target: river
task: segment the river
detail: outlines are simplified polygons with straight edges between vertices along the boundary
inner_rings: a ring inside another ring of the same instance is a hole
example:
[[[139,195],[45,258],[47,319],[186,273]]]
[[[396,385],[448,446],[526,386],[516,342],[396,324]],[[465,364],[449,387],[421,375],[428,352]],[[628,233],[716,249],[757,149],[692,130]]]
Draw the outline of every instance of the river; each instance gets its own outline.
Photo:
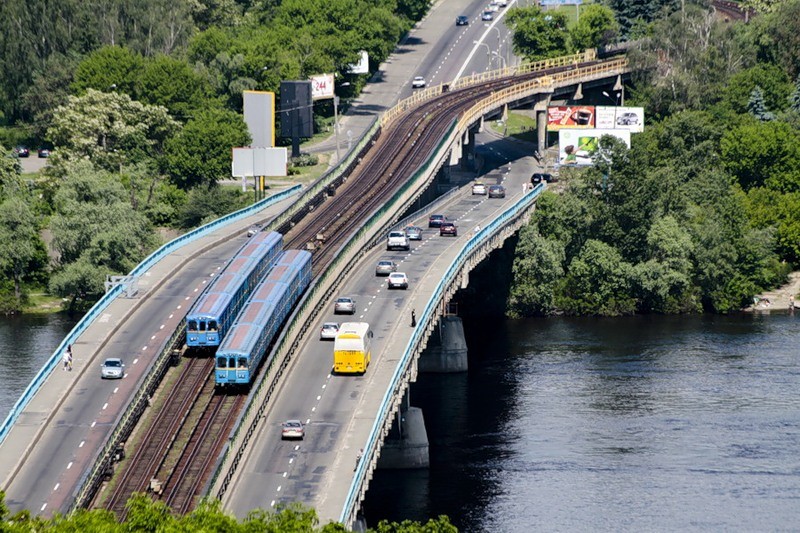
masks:
[[[411,471],[378,471],[363,506],[370,527],[380,520],[426,519],[446,513],[462,532],[585,531],[798,531],[800,525],[800,315],[664,316],[605,319],[555,318],[466,322],[470,371],[452,375],[421,375],[411,390],[411,404],[423,408],[430,445],[431,469]]]
[[[0,420],[4,420],[19,397],[46,361],[58,347],[61,342],[76,324],[80,317],[70,318],[63,313],[52,314],[0,317]]]

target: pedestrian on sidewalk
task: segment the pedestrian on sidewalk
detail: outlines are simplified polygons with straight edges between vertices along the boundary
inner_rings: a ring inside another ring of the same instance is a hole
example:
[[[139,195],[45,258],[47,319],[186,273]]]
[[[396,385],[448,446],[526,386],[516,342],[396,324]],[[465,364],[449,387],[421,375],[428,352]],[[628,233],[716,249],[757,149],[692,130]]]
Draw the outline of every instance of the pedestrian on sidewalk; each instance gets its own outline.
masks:
[[[65,371],[72,370],[72,359],[73,361],[71,345],[69,344],[62,355],[62,359]]]
[[[411,314],[411,327],[415,327],[417,323],[416,318],[415,309],[412,309]]]

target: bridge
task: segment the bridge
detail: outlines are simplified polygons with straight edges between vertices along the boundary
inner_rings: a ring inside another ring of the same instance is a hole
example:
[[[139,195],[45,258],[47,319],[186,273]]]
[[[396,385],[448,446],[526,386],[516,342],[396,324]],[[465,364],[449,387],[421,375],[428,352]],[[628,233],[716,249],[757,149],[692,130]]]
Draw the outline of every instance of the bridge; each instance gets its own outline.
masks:
[[[543,106],[552,98],[573,92],[582,85],[615,83],[629,69],[623,57],[597,62],[593,56],[582,55],[510,69],[504,69],[434,86],[403,101],[372,125],[336,168],[303,191],[291,190],[191,233],[163,247],[135,269],[128,280],[116,285],[90,312],[63,343],[73,343],[76,354],[75,374],[57,372],[58,350],[30,386],[0,430],[0,454],[19,459],[1,466],[0,475],[12,509],[32,506],[32,513],[64,512],[89,503],[94,492],[120,455],[121,447],[176,354],[183,315],[209,279],[209,274],[237,249],[252,222],[267,222],[276,228],[319,203],[332,186],[342,182],[381,128],[421,102],[489,80],[540,72],[537,76],[485,97],[455,121],[426,164],[339,249],[335,261],[316,280],[274,348],[275,361],[251,395],[250,405],[229,445],[210,488],[212,494],[227,500],[235,492],[254,436],[283,397],[293,375],[316,375],[317,370],[304,366],[310,358],[301,350],[331,295],[340,289],[362,259],[367,257],[386,231],[422,194],[442,169],[454,164],[472,148],[485,117],[498,115],[511,106]],[[409,381],[415,378],[418,356],[441,315],[442,306],[467,279],[470,268],[524,223],[533,208],[541,188],[523,194],[512,189],[503,203],[482,202],[479,232],[461,236],[438,254],[437,269],[425,270],[425,281],[386,323],[405,323],[409,305],[420,312],[417,328],[382,326],[394,352],[381,352],[380,361],[368,374],[373,393],[384,391],[369,413],[348,411],[336,437],[346,438],[350,449],[361,443],[365,454],[353,473],[353,455],[344,456],[318,485],[323,488],[346,485],[340,499],[317,501],[298,490],[299,500],[318,505],[321,516],[352,525],[385,438],[401,412]],[[104,357],[122,356],[128,363],[128,376],[118,385],[98,382],[93,370]],[[457,190],[448,200],[463,204],[466,193]],[[511,180],[521,185],[524,171]],[[63,462],[62,468],[53,468],[53,460]]]

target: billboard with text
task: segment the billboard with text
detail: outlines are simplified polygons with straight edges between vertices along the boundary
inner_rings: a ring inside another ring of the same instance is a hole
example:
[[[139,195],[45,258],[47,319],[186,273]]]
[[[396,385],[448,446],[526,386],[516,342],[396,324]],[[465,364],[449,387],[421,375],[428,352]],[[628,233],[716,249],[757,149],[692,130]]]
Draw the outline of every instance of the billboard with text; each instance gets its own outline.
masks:
[[[587,129],[585,130],[563,130],[559,132],[559,165],[591,165],[593,162],[592,158],[599,147],[599,140],[602,135],[611,135],[621,139],[630,149],[630,131],[618,129]]]
[[[548,131],[557,131],[569,128],[595,128],[595,106],[549,106],[547,110],[548,121],[547,126]]]
[[[319,75],[311,76],[310,79],[312,86],[312,99],[315,100],[334,98],[334,74],[321,74]]]
[[[596,128],[605,128],[622,129],[637,133],[643,131],[644,121],[644,112],[643,107],[605,106],[597,106],[595,110],[596,124]]]

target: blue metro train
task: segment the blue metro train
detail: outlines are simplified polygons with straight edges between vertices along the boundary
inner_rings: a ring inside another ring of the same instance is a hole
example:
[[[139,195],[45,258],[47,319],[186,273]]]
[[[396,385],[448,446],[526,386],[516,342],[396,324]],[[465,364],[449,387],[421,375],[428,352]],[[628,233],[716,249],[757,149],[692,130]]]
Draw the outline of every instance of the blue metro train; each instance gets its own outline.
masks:
[[[258,232],[241,248],[222,272],[209,286],[191,308],[186,317],[186,342],[189,347],[201,348],[218,347],[235,318],[257,285],[282,251],[282,234],[275,232]]]
[[[217,387],[249,385],[277,332],[311,281],[311,253],[300,250],[287,250],[281,255],[268,275],[255,289],[250,299],[237,317],[228,334],[224,338],[216,354],[215,380]]]

